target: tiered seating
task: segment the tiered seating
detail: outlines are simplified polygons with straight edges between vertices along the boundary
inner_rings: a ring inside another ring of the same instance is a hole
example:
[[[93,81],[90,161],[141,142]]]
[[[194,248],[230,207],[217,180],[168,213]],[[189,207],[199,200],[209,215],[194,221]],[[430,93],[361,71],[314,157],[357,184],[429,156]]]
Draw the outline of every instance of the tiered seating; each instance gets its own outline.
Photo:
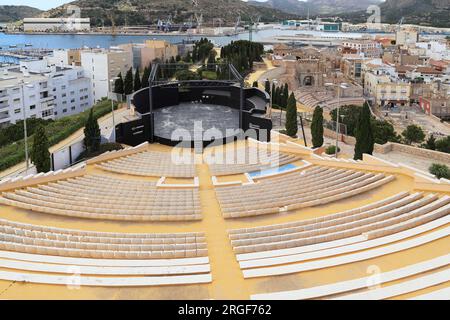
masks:
[[[224,218],[235,218],[277,213],[281,211],[287,211],[324,204],[354,196],[373,189],[392,181],[395,177],[349,170],[338,170],[333,168],[315,167],[307,171],[290,173],[265,179],[254,184],[222,187],[215,188]]]
[[[445,267],[450,263],[450,255],[446,255],[434,259],[422,262],[392,271],[381,273],[374,280],[373,277],[367,277],[351,280],[315,287],[297,290],[279,292],[253,295],[251,298],[255,300],[300,300],[321,298],[361,289],[367,289],[368,284],[374,286],[414,276],[440,268]],[[403,294],[429,287],[449,280],[450,272],[447,271],[446,275],[439,272],[434,274],[432,280],[426,276],[420,277],[412,281],[418,282],[411,287],[411,281],[405,281],[397,285],[385,287],[360,293],[357,297],[353,296],[341,296],[341,299],[369,298],[388,298],[399,294]],[[442,297],[440,292],[437,292],[432,295],[437,298]],[[447,288],[442,294],[450,291]],[[383,297],[380,296],[380,292],[385,294]],[[436,274],[441,276],[436,278]],[[358,296],[363,294],[365,297]],[[391,293],[396,289],[394,294]]]
[[[82,277],[81,282],[87,285],[105,286],[120,285],[124,286],[199,283],[211,282],[210,269],[204,233],[151,234],[111,233],[73,230],[19,223],[1,219],[0,225],[0,268],[7,269],[14,269],[14,272],[0,272],[0,279],[9,280],[64,284],[63,279],[68,280],[63,276],[55,276],[50,274],[68,274],[77,273],[81,275],[138,276],[137,278],[124,278],[116,277],[110,278]],[[38,272],[47,274],[29,274],[29,272]],[[26,271],[25,275],[17,271]]]
[[[426,234],[425,233],[450,223],[450,196],[424,195],[420,193],[410,194],[401,193],[392,197],[364,207],[310,220],[299,221],[293,223],[230,231],[231,242],[236,253],[245,277],[255,277],[293,273],[319,269],[368,259],[412,248],[448,236],[450,231],[450,227]]]
[[[334,99],[333,99],[326,102],[326,109],[331,111],[332,110],[336,109],[338,106],[351,105],[363,105],[365,101],[363,98],[351,97],[348,98]]]
[[[140,153],[102,163],[96,166],[104,170],[120,173],[143,176],[160,176],[186,178],[190,178],[195,176],[195,163],[193,157],[189,157],[186,162],[181,163],[177,163],[178,159],[172,159],[172,153],[168,152],[160,152],[148,151]]]
[[[233,154],[229,158],[227,155],[223,154],[216,156],[220,158],[220,164],[218,160],[213,163],[209,164],[211,174],[217,176],[239,174],[263,170],[281,166],[300,160],[300,158],[294,155],[273,151],[254,148],[250,147],[245,149],[237,150],[238,154]]]
[[[0,199],[0,203],[38,212],[68,216],[96,219],[143,221],[164,221],[197,220],[201,219],[200,203],[198,189],[194,188],[173,189],[157,188],[154,182],[117,179],[111,177],[95,175],[89,175],[36,187],[30,187],[24,190],[17,190],[13,192],[5,192]]]

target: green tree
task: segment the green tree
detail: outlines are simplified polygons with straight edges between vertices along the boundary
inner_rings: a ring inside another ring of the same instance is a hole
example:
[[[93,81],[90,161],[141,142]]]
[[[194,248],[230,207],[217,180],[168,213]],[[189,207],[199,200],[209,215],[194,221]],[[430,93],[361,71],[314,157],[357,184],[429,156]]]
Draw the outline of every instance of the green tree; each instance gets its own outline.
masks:
[[[423,142],[425,138],[425,134],[422,129],[422,128],[416,125],[410,125],[403,131],[402,135],[406,144],[410,145],[414,143],[419,143]]]
[[[422,147],[431,150],[436,150],[436,140],[433,134],[432,134],[423,145]]]
[[[287,108],[288,101],[289,97],[289,93],[288,84],[285,84],[283,88],[281,105],[285,108]]]
[[[448,166],[439,164],[432,164],[429,169],[429,172],[434,175],[439,179],[443,178],[446,179],[450,179],[450,169]]]
[[[392,124],[388,122],[383,120],[379,120],[372,118],[372,127],[374,139],[375,143],[380,144],[382,145],[387,143],[388,142],[399,142],[401,138],[398,136]]]
[[[135,92],[141,89],[142,87],[142,85],[140,75],[139,68],[137,68],[135,72],[134,85],[134,90]]]
[[[101,137],[101,132],[97,121],[94,117],[93,111],[94,107],[90,111],[88,118],[85,125],[84,132],[85,137],[84,140],[84,144],[85,148],[88,153],[92,153],[97,151],[100,149]]]
[[[363,107],[356,127],[355,136],[356,140],[354,160],[363,160],[363,154],[372,154],[374,149],[374,139],[372,130],[371,119],[371,114],[368,103],[366,102]]]
[[[298,129],[297,108],[297,102],[295,97],[293,93],[290,94],[287,105],[286,118],[286,132],[288,136],[294,137],[297,135]]]
[[[436,150],[441,152],[450,153],[450,136],[445,137],[447,138],[439,139],[436,143]]]
[[[276,87],[274,83],[273,82],[271,91],[272,95],[272,102],[275,106],[276,104],[277,101],[276,100],[277,97],[276,96]]]
[[[318,148],[322,146],[324,142],[324,138],[323,136],[324,132],[323,123],[324,118],[323,117],[323,109],[319,106],[317,106],[314,111],[313,116],[311,127],[312,140],[313,148]]]
[[[132,68],[130,68],[127,73],[124,80],[124,93],[125,95],[129,95],[133,93],[133,75]]]
[[[355,132],[358,120],[360,118],[360,114],[362,110],[361,106],[349,105],[347,106],[342,106],[340,109],[340,116],[339,122],[345,125],[347,129],[347,133],[350,137],[351,136],[355,137]],[[337,109],[334,109],[334,110],[330,112],[331,117],[333,121],[337,122]]]
[[[33,142],[33,146],[31,152],[31,160],[36,167],[38,173],[46,172],[50,171],[51,167],[50,158],[49,147],[49,143],[46,132],[45,128],[40,124],[35,131]]]
[[[122,75],[123,74],[119,73],[114,85],[114,91],[115,93],[123,95],[124,93],[124,84],[123,80]]]
[[[269,95],[270,97],[271,93],[271,85],[269,80],[266,80],[265,83],[265,90]]]
[[[149,87],[150,68],[151,67],[145,67],[143,73],[141,82],[141,86],[142,88],[146,88]]]

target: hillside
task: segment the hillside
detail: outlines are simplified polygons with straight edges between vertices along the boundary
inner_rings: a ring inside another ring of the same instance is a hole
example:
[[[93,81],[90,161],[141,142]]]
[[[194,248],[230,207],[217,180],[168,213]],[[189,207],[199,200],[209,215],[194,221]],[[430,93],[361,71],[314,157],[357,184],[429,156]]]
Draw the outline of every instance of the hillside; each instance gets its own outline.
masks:
[[[427,26],[443,27],[450,28],[450,0],[387,0],[386,2],[380,5],[382,22],[389,23],[397,23],[404,16],[404,24],[417,24]],[[346,20],[357,22],[362,22],[367,21],[367,14],[364,12],[359,12],[357,13],[353,13],[341,15]]]
[[[379,4],[382,0],[310,0],[306,2],[295,0],[268,0],[264,2],[252,1],[248,2],[253,5],[272,8],[287,12],[294,13],[299,15],[306,16],[308,12],[312,15],[322,15],[335,14],[358,11],[365,10],[372,4]]]
[[[25,18],[37,16],[43,11],[40,10],[32,7],[26,6],[4,5],[0,5],[0,22],[13,22],[24,19]]]
[[[160,19],[166,19],[170,15],[174,22],[187,22],[197,11],[197,16],[203,15],[203,20],[205,24],[212,24],[214,18],[222,18],[225,24],[230,25],[234,25],[239,13],[243,21],[249,21],[250,16],[261,15],[261,21],[277,21],[290,18],[295,18],[298,16],[270,8],[256,7],[240,0],[127,0],[105,0],[101,1],[95,0],[78,0],[69,4],[81,7],[82,17],[90,17],[92,25],[97,26],[110,26],[113,20],[116,26],[127,25],[143,25],[157,22]],[[46,17],[58,17],[63,16],[66,12],[66,5],[53,9],[43,14]],[[194,6],[195,1],[199,6]]]

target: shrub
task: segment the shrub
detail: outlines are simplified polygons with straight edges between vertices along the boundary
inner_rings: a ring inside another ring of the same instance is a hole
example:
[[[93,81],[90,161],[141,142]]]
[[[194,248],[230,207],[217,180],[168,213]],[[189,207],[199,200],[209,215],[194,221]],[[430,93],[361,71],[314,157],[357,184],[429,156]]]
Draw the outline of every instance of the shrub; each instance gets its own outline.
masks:
[[[332,145],[334,146],[330,146],[326,148],[325,153],[328,155],[335,155],[336,153],[336,146]],[[338,148],[338,152],[342,151],[340,150],[342,149]]]
[[[440,139],[437,141],[436,142],[436,150],[441,152],[450,153],[450,136],[445,137],[447,138]]]
[[[450,169],[448,166],[439,164],[434,164],[430,166],[429,171],[430,173],[434,175],[439,179],[443,178],[446,179],[450,179]]]

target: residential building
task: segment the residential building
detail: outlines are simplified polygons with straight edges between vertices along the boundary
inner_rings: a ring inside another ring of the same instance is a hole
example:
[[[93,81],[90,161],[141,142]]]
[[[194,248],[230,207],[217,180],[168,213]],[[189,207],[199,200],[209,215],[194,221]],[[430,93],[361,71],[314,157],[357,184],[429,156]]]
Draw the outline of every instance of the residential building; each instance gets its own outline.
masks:
[[[419,33],[415,30],[408,30],[404,29],[396,32],[396,45],[402,46],[405,45],[409,45],[417,43],[419,40]]]
[[[108,97],[108,93],[112,91],[113,80],[121,73],[124,78],[128,70],[133,67],[133,57],[132,52],[119,49],[90,49],[81,51],[81,64],[84,70],[85,75],[91,80],[92,92],[95,101],[98,101],[105,97]]]
[[[85,76],[83,68],[78,66],[57,65],[53,64],[47,59],[42,60],[24,61],[20,62],[20,71],[35,74],[43,74],[47,79],[50,94],[53,98],[54,111],[53,109],[54,118],[56,119],[82,112],[93,105],[93,100],[91,82],[89,78]]]
[[[31,118],[54,119],[54,99],[49,86],[49,79],[45,75],[39,74],[34,74],[27,72],[23,72],[17,67],[9,69],[4,69],[0,78],[0,127],[7,126],[25,118],[23,117]]]
[[[345,48],[350,48],[356,50],[357,53],[362,53],[365,57],[376,58],[380,57],[383,51],[382,52],[382,47],[380,43],[378,42],[367,39],[349,39],[342,42],[342,46]]]
[[[376,105],[382,107],[388,104],[403,105],[401,106],[409,105],[411,93],[411,83],[398,80],[400,79],[394,80],[392,77],[385,73],[374,71],[376,72],[366,72],[364,75],[364,95],[373,97]]]
[[[58,50],[54,50],[53,52],[53,56],[49,57],[48,58],[50,62],[56,65],[66,65],[66,66],[70,65],[81,66],[81,50],[79,49],[62,49]]]

